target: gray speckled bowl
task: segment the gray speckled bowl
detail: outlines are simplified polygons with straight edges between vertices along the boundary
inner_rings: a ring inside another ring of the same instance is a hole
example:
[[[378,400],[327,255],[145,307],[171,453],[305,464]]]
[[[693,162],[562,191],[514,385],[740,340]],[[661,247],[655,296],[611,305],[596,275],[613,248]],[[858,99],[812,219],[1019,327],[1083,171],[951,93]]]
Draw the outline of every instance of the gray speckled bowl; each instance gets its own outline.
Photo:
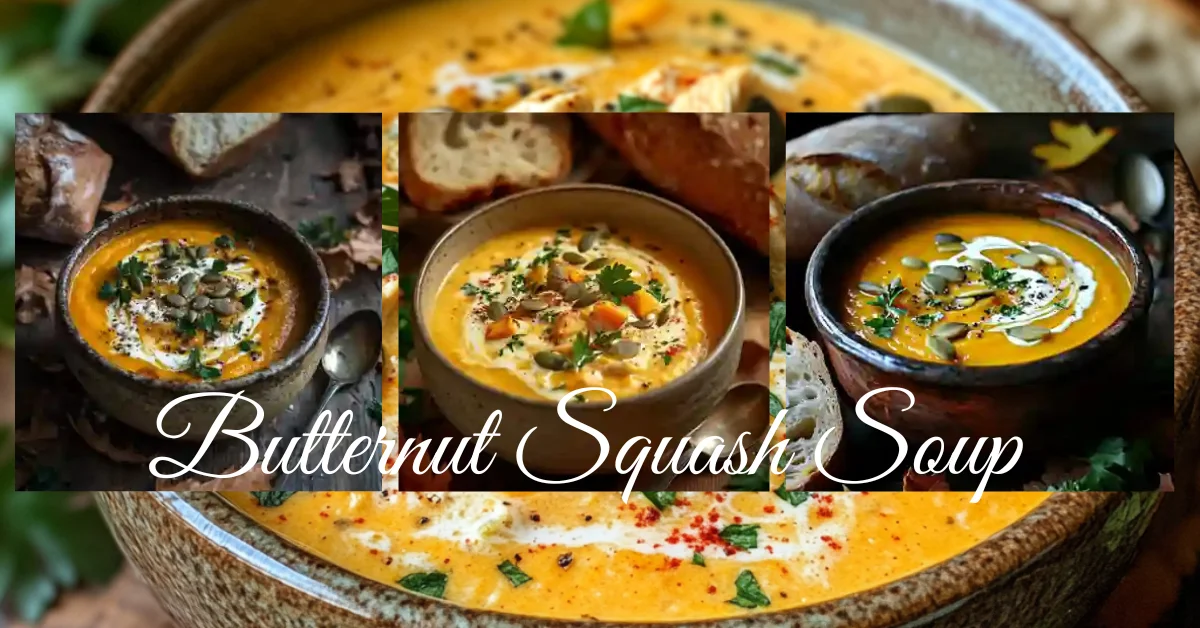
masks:
[[[185,628],[216,628],[321,626],[334,628],[468,626],[491,628],[634,626],[650,625],[576,620],[557,621],[475,610],[434,600],[353,575],[285,542],[232,508],[216,493],[97,493],[102,509],[123,550],[171,616]],[[958,556],[893,583],[801,609],[758,613],[740,618],[685,624],[729,628],[784,628],[788,627],[861,628],[919,624],[928,627],[1069,626],[1077,623],[1118,580],[1159,503],[1161,493],[1057,493],[1020,521]]]
[[[141,202],[105,220],[79,242],[64,262],[56,290],[56,331],[68,368],[105,412],[142,432],[161,437],[156,421],[162,408],[182,395],[200,392],[243,393],[263,407],[265,422],[282,413],[309,381],[319,365],[329,331],[330,288],[322,262],[310,246],[294,229],[272,214],[247,203],[203,196],[172,196]],[[92,254],[114,237],[140,225],[177,218],[213,219],[278,244],[301,275],[301,284],[307,287],[312,323],[305,335],[289,353],[263,369],[233,379],[204,382],[165,381],[127,371],[107,361],[81,337],[68,309],[69,295],[75,275]],[[189,441],[202,441],[230,398],[206,396],[178,405],[163,419],[163,431]],[[256,415],[252,405],[238,402],[224,422],[223,429],[241,429],[252,423]]]

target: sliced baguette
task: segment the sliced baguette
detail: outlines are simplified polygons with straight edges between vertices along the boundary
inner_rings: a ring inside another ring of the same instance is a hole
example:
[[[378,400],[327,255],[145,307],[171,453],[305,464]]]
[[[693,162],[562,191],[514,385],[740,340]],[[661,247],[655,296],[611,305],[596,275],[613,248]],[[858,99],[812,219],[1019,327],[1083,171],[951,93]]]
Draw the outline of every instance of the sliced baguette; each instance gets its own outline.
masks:
[[[789,439],[787,453],[795,455],[795,462],[786,469],[784,483],[787,490],[801,490],[830,487],[835,483],[818,470],[815,460],[815,447],[821,436],[828,431],[833,430],[822,446],[822,465],[826,471],[836,474],[843,428],[841,411],[838,395],[818,344],[789,329],[784,349],[771,357],[771,390],[787,409],[785,416],[785,437]]]
[[[455,209],[471,203],[493,199],[505,194],[560,182],[570,173],[572,161],[570,120],[563,115],[520,113],[490,113],[468,114],[438,111],[409,114],[400,122],[399,159],[400,181],[409,199],[415,206],[428,211],[442,212]]]
[[[157,149],[170,158],[192,177],[199,179],[215,178],[248,162],[259,148],[267,143],[283,119],[280,113],[178,113],[174,114],[138,114],[127,118],[129,125]]]

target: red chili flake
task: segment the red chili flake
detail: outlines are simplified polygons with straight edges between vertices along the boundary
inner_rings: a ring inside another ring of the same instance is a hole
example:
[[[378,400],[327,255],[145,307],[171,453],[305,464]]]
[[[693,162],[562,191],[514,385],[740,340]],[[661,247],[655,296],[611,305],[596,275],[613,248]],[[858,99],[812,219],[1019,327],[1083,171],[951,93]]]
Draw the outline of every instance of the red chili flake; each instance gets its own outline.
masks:
[[[372,555],[378,555],[378,553],[379,553],[377,549],[370,549],[369,552]]]
[[[278,518],[280,522],[286,522],[287,520],[286,516],[281,514]]]
[[[769,505],[764,507],[763,509],[765,513],[772,514],[776,512],[776,507],[774,506]]]
[[[636,523],[637,527],[647,527],[653,525],[661,518],[661,514],[659,510],[653,506],[649,506],[639,511],[636,516]]]
[[[817,512],[818,516],[825,518],[831,518],[833,515],[833,510],[827,506],[819,506]]]
[[[842,545],[835,540],[831,537],[827,535],[823,535],[819,538],[824,542],[833,550],[838,550],[842,549]]]
[[[900,541],[900,537],[897,535],[892,535],[892,539],[895,541]]]
[[[710,595],[716,593],[717,589],[714,585],[710,585],[707,590]]]
[[[323,511],[319,513],[319,516],[323,518],[327,518],[330,516],[329,513]]]
[[[742,519],[740,516],[736,516],[733,518],[734,524],[738,524],[742,523]]]
[[[677,497],[674,505],[681,507],[686,507],[691,505],[690,500],[681,497]]]
[[[719,493],[714,493],[713,496],[717,502],[722,503],[724,502],[726,498],[723,494]]]
[[[708,514],[708,521],[716,523],[719,519],[719,515],[715,509]]]

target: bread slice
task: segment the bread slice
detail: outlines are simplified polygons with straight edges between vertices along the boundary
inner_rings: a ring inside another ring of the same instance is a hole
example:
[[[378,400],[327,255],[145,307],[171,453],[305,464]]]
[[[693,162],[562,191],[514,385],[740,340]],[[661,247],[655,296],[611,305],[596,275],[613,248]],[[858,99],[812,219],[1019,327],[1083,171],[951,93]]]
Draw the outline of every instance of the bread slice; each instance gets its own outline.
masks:
[[[507,193],[540,187],[562,181],[572,168],[571,131],[569,119],[563,115],[523,113],[466,113],[437,111],[410,114],[400,124],[399,160],[400,180],[410,201],[419,208],[437,212],[452,210],[471,203],[493,199]]]
[[[771,357],[771,391],[787,409],[785,416],[785,437],[790,441],[785,451],[796,456],[795,462],[785,470],[784,486],[790,491],[829,487],[834,483],[818,471],[814,457],[817,442],[824,433],[833,430],[822,446],[822,464],[826,470],[835,473],[837,456],[843,433],[842,415],[837,392],[818,344],[789,329],[784,349]]]
[[[214,178],[246,163],[252,158],[257,149],[267,143],[282,120],[282,115],[277,113],[179,113],[175,114],[142,114],[128,117],[129,124],[155,147],[169,157],[191,176],[200,179]]]

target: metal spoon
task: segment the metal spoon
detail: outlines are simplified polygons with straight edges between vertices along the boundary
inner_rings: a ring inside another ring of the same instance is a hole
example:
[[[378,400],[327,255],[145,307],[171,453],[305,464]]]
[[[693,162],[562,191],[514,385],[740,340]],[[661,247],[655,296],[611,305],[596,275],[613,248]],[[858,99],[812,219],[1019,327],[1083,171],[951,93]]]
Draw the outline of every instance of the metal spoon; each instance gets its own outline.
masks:
[[[743,439],[743,443],[748,455],[752,457],[758,444],[771,424],[767,386],[759,382],[746,381],[736,384],[728,390],[724,397],[709,417],[688,434],[689,447],[684,456],[685,461],[691,458],[692,450],[699,446],[701,453],[697,460],[710,459],[717,442],[710,437],[720,437],[724,444],[720,454],[722,461],[737,452],[731,448],[741,434],[749,432],[749,440]],[[723,475],[702,474],[688,477],[684,482],[690,486],[676,488],[687,490],[721,490],[727,480]],[[664,474],[650,478],[651,490],[667,490],[679,475],[669,470]]]
[[[334,329],[328,342],[321,362],[322,368],[328,376],[329,382],[315,414],[318,418],[334,395],[342,388],[359,380],[374,367],[380,355],[382,340],[382,323],[379,313],[372,310],[360,310],[343,319]]]

